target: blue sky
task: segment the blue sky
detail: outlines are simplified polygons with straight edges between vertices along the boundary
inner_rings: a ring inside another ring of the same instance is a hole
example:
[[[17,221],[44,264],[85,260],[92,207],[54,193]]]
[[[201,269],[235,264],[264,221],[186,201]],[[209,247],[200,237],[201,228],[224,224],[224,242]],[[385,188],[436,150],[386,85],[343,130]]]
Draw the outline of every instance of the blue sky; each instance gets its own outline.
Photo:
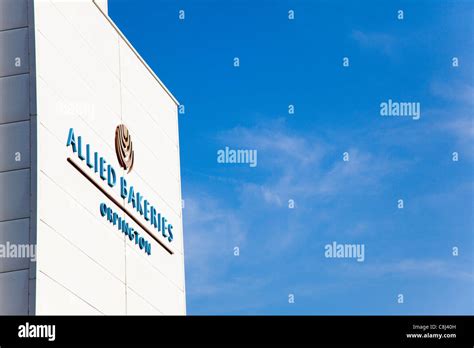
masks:
[[[179,116],[185,239],[187,314],[474,314],[473,122],[474,90],[474,4],[469,1],[311,1],[227,0],[150,1],[108,0],[111,17],[185,108],[185,114]],[[407,117],[381,117],[379,104],[388,100],[420,103],[421,117],[417,120]],[[258,150],[258,165],[217,163],[217,151],[226,147]],[[344,244],[365,244],[365,260],[325,258],[324,246],[334,241]],[[295,20],[288,20],[288,10],[295,10]],[[452,57],[459,57],[459,67],[452,67]],[[289,104],[295,105],[295,115],[288,115]],[[185,10],[185,21],[179,20],[178,10]],[[404,20],[397,19],[397,10],[404,10]],[[452,152],[459,152],[459,162],[452,161]],[[349,57],[350,67],[343,67],[343,57]],[[404,199],[404,209],[398,209],[397,200]],[[241,60],[238,69],[233,64],[234,56]],[[459,247],[459,256],[453,256],[452,248]],[[351,159],[343,162],[343,153],[348,152]],[[240,247],[240,256],[234,256],[234,247]],[[403,293],[404,303],[397,303],[398,295]],[[292,210],[287,206],[290,199],[296,203]],[[289,293],[294,295],[294,303],[289,303]]]

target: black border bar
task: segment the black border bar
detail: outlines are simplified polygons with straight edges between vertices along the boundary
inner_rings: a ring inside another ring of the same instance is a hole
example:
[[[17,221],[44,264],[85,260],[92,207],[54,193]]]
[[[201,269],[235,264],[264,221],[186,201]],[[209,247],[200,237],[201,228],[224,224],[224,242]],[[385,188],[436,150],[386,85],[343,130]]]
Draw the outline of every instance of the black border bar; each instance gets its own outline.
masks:
[[[169,344],[211,345],[244,344],[274,345],[279,344],[294,346],[303,344],[316,345],[337,345],[352,346],[365,345],[419,346],[474,347],[474,333],[473,316],[186,316],[156,316],[150,317],[128,316],[54,316],[50,317],[40,316],[12,316],[0,318],[0,347],[5,348],[18,345],[24,345],[91,344],[110,345],[125,344],[133,346],[152,344],[156,345]],[[55,325],[55,341],[51,342],[46,338],[18,338],[19,326],[28,322],[31,325]],[[456,338],[408,338],[407,334],[413,333],[430,334],[455,334]],[[429,330],[414,329],[414,325],[431,327]]]

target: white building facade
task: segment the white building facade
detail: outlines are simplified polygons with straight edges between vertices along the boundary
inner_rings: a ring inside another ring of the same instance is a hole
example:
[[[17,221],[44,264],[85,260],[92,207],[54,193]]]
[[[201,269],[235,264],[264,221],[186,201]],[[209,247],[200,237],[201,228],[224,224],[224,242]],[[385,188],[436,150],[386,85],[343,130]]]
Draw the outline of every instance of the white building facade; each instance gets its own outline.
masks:
[[[109,18],[107,12],[107,1],[79,0],[0,0],[0,315],[25,314],[35,315],[70,314],[124,315],[128,314],[181,315],[186,313],[182,212],[177,101]],[[20,246],[34,246],[29,258],[20,256]]]

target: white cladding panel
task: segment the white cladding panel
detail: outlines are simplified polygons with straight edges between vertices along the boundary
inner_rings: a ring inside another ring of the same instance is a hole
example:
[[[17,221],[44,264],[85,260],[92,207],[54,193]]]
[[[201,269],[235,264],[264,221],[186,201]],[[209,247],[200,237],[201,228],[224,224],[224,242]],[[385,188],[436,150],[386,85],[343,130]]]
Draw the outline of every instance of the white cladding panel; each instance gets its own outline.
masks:
[[[108,0],[95,0],[96,4],[101,8],[103,12],[108,13]]]
[[[174,100],[121,35],[92,1],[35,0],[35,16],[38,134],[38,204],[36,314],[185,314],[185,289],[177,106]],[[110,195],[121,202],[119,178],[124,175],[129,185],[133,186],[162,213],[173,226],[174,240],[170,243],[128,204],[124,204],[140,222],[156,233],[158,239],[172,249],[174,254],[170,254],[75,168],[67,160],[68,156],[77,163]],[[88,144],[113,166],[117,175],[117,184],[112,189],[65,144],[70,128]],[[99,207],[103,202],[126,219],[151,245],[152,252],[149,256],[105,218],[101,216]],[[115,151],[115,128],[122,123],[126,125],[132,137],[135,159],[133,170],[128,175],[120,168]]]
[[[70,291],[62,285],[51,278],[40,272],[37,276],[38,283],[37,294],[38,292],[36,314],[39,315],[70,315],[72,311],[77,315],[103,315],[101,312]]]

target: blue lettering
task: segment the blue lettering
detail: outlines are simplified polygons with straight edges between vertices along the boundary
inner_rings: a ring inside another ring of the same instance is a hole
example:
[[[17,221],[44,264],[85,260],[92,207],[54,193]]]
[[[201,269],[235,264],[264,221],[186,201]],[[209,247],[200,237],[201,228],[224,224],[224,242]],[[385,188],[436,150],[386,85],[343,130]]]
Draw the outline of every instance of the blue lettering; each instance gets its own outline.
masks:
[[[110,187],[114,187],[116,183],[116,176],[115,171],[111,165],[109,164],[107,168],[107,182]]]
[[[143,214],[143,210],[141,202],[143,198],[143,197],[138,191],[136,194],[136,209],[142,216]]]
[[[145,252],[149,255],[151,255],[151,243],[150,243],[147,241],[145,241]]]
[[[66,147],[71,146],[73,150],[74,153],[77,152],[76,143],[74,132],[73,128],[70,128],[69,132]]]
[[[100,212],[102,217],[104,217],[106,215],[107,211],[107,207],[105,203],[101,203],[100,206]]]
[[[91,161],[90,150],[90,146],[88,143],[86,146],[86,163],[89,168],[93,168],[93,165]]]
[[[149,215],[149,202],[146,200],[144,200],[144,218],[147,222],[148,221],[150,220]]]
[[[127,184],[126,180],[122,177],[120,179],[120,193],[121,197],[125,199],[127,196]]]
[[[167,237],[166,232],[166,223],[167,221],[165,217],[163,217],[162,220],[162,229],[163,227],[162,233],[163,237]]]
[[[79,159],[83,160],[86,158],[83,156],[82,149],[82,138],[80,135],[78,138],[78,155]]]
[[[106,162],[104,158],[102,157],[100,157],[100,178],[105,181],[106,179],[105,174],[104,174],[106,169],[105,168],[105,164]]]
[[[172,231],[173,227],[170,223],[168,226],[168,230],[169,234],[168,240],[170,243],[173,239],[173,235]]]
[[[128,235],[128,227],[129,229],[128,223],[124,220],[122,220],[122,232],[126,235]]]
[[[94,172],[97,173],[98,171],[99,166],[98,163],[98,157],[99,157],[97,152],[95,152],[94,155]]]
[[[125,219],[121,218],[118,213],[104,203],[101,203],[99,207],[100,207],[100,213],[102,217],[106,217],[109,222],[115,226],[117,226],[117,229],[122,231],[128,237],[130,241],[135,243],[142,250],[149,255],[151,255],[151,245],[140,233],[127,223]]]
[[[150,209],[151,219],[151,223],[156,229],[157,225],[156,210],[152,205]]]
[[[139,233],[135,231],[135,244],[138,244],[139,237]]]
[[[112,210],[111,208],[107,208],[107,218],[109,222],[112,222],[113,221],[112,214]]]
[[[128,198],[128,202],[129,204],[132,203],[132,205],[135,209],[136,205],[135,196],[134,187],[132,186],[130,186],[129,196]]]

